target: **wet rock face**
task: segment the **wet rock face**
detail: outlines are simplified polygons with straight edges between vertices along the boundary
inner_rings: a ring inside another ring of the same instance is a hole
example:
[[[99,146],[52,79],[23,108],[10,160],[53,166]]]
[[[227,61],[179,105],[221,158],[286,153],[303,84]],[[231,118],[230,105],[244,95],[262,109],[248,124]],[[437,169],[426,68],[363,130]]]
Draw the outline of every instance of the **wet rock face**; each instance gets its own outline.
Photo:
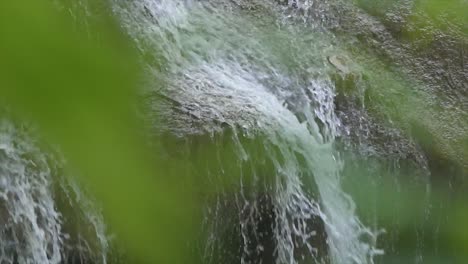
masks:
[[[384,4],[361,0],[358,8],[350,5],[343,5],[342,10],[346,15],[341,18],[340,28],[336,28],[338,33],[343,33],[355,36],[362,42],[375,51],[391,60],[398,65],[403,67],[427,81],[432,82],[442,76],[442,71],[449,70],[454,79],[461,80],[467,78],[466,63],[468,56],[466,49],[468,42],[467,36],[458,27],[447,22],[447,30],[443,31],[437,28],[432,18],[417,9],[412,0],[388,1]],[[449,84],[442,78],[437,84],[446,88]],[[425,20],[426,25],[418,24],[417,16]]]
[[[358,13],[354,21],[343,25],[343,29],[356,35],[361,42],[368,46],[374,51],[390,60],[393,63],[403,69],[412,76],[427,83],[431,91],[447,97],[467,96],[468,88],[466,84],[468,80],[468,73],[466,63],[468,59],[468,54],[466,54],[466,48],[468,44],[466,37],[457,37],[433,28],[428,28],[424,29],[424,33],[418,31],[417,27],[411,23],[403,19],[399,20],[392,19],[394,13],[387,13],[382,21],[363,13]]]
[[[253,10],[260,8],[261,6],[257,1],[245,0],[231,0],[231,2],[242,9]]]
[[[387,138],[407,138],[401,142],[412,141],[411,146],[420,145],[418,152],[422,149],[435,171],[441,171],[441,167],[446,167],[444,175],[455,171],[462,176],[468,172],[468,164],[465,157],[468,153],[464,148],[466,140],[462,133],[467,134],[468,121],[466,102],[468,98],[468,37],[463,29],[446,21],[444,17],[433,18],[417,8],[415,1],[408,0],[388,1],[377,1],[359,0],[357,4],[341,1],[310,1],[314,4],[319,3],[327,8],[308,7],[313,13],[299,11],[305,7],[299,5],[307,1],[277,1],[278,4],[287,5],[291,11],[287,14],[295,17],[299,16],[306,21],[311,21],[310,26],[315,27],[319,24],[332,32],[346,43],[349,54],[364,54],[383,63],[388,71],[398,71],[397,75],[404,76],[414,82],[406,87],[408,93],[420,92],[428,95],[424,103],[433,113],[399,124],[393,124],[394,120],[382,120],[388,117],[377,116],[369,109],[369,104],[364,105],[365,91],[356,91],[356,82],[362,82],[365,77],[358,73],[357,77],[348,75],[339,57],[329,57],[328,61],[337,71],[330,76],[337,86],[336,104],[337,109],[346,120],[350,132],[368,130],[371,135],[379,135],[389,122],[396,126],[390,128],[392,136]],[[419,136],[410,126],[415,122],[419,123],[420,130],[430,131],[429,140],[418,140]],[[385,109],[379,101],[372,98],[370,104],[384,112],[390,109]],[[442,163],[451,165],[440,165],[433,161],[436,156],[450,161]],[[418,115],[417,111],[428,113],[425,109],[418,109],[416,104],[411,114]],[[447,28],[440,28],[437,23],[444,24]],[[383,87],[372,87],[378,94],[378,89]],[[377,137],[371,136],[377,141],[381,141]],[[357,63],[367,64],[365,60]],[[380,84],[374,80],[374,86]],[[313,15],[320,13],[320,18]],[[366,145],[373,145],[368,140]],[[435,121],[428,121],[429,117]],[[397,129],[402,130],[394,134]]]
[[[430,117],[433,121],[418,120],[417,129],[412,128],[411,135],[419,141],[428,157],[430,166],[434,172],[439,171],[444,167],[446,172],[437,174],[450,174],[455,170],[459,176],[468,171],[468,163],[462,157],[468,154],[460,146],[464,139],[460,134],[467,133],[467,121],[466,102],[468,98],[468,55],[466,51],[468,46],[468,37],[457,26],[444,21],[443,14],[438,18],[432,18],[425,14],[407,1],[399,1],[390,7],[377,13],[364,8],[370,15],[360,10],[354,10],[354,16],[345,16],[348,22],[341,25],[344,31],[357,37],[364,47],[386,60],[391,67],[397,68],[409,77],[421,83],[419,89],[433,98],[425,103],[440,109]],[[448,161],[443,165],[438,164],[434,160],[440,158]],[[421,136],[412,132],[417,130],[426,132]],[[444,23],[445,29],[438,28],[437,23]],[[418,24],[417,17],[424,20],[424,24]]]
[[[422,11],[418,10],[417,4],[409,0],[398,0],[384,8],[377,9],[368,4],[363,4],[362,8],[372,16],[361,13],[355,17],[363,27],[354,33],[359,35],[361,39],[372,45],[377,51],[382,52],[396,63],[408,67],[411,72],[426,81],[448,93],[461,92],[466,96],[468,89],[465,83],[468,79],[467,62],[468,56],[466,52],[468,45],[468,37],[461,27],[448,21],[445,14],[441,13],[439,17],[432,17]],[[436,23],[443,23],[445,28],[441,30]],[[421,24],[417,19],[424,20]],[[352,27],[351,23],[348,27]]]
[[[278,230],[276,226],[279,222],[274,203],[271,196],[267,194],[257,196],[253,201],[237,202],[226,200],[218,204],[218,212],[212,214],[218,216],[215,222],[209,224],[217,227],[211,230],[219,241],[212,244],[210,249],[215,249],[217,253],[210,255],[205,259],[206,263],[237,263],[256,264],[276,263],[278,242],[276,238]],[[306,229],[314,235],[309,238],[307,242],[313,249],[308,248],[301,237],[295,236],[292,237],[294,246],[294,259],[299,263],[328,263],[328,252],[327,237],[323,220],[317,216],[308,220]]]
[[[241,236],[241,244],[243,249],[241,250],[244,260],[248,263],[275,263],[275,247],[276,247],[274,230],[275,224],[275,214],[274,209],[268,196],[263,196],[258,198],[258,205],[255,209],[247,207],[241,212],[241,223],[240,228],[245,230],[246,239]],[[252,210],[253,209],[257,212],[253,219],[250,219]]]
[[[332,65],[341,73],[347,75],[351,74],[350,70],[347,65],[349,63],[349,59],[343,56],[336,55],[332,55],[327,57],[328,62]]]
[[[342,124],[340,134],[345,141],[348,147],[356,148],[362,154],[369,156],[375,156],[400,161],[408,161],[414,165],[425,169],[428,167],[426,158],[421,148],[412,140],[408,138],[401,130],[396,127],[391,127],[379,120],[373,117],[366,107],[367,103],[368,76],[362,73],[349,56],[338,54],[327,57],[328,63],[335,69],[329,73],[331,79],[335,85],[336,93],[334,100],[335,106],[335,110]]]

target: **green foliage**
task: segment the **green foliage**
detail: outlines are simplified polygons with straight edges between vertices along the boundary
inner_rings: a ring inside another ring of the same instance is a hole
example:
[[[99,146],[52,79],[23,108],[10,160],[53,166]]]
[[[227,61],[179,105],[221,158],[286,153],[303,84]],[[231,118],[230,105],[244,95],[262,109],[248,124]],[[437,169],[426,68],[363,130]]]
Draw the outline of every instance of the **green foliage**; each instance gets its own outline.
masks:
[[[75,170],[82,175],[104,206],[106,215],[139,263],[191,263],[187,259],[190,255],[183,248],[193,237],[198,196],[195,192],[194,175],[201,178],[206,171],[224,171],[221,187],[236,184],[238,175],[255,171],[263,175],[273,175],[276,171],[262,150],[264,142],[259,135],[255,140],[240,138],[252,159],[252,164],[236,164],[236,146],[227,132],[219,138],[204,136],[191,138],[189,155],[178,158],[162,159],[158,152],[165,148],[173,151],[180,148],[180,139],[172,136],[165,138],[151,150],[147,149],[143,129],[134,115],[140,70],[136,61],[136,55],[108,13],[109,8],[104,0],[87,0],[96,16],[89,17],[83,13],[75,21],[66,13],[78,3],[71,0],[62,2],[61,10],[46,0],[35,0],[27,3],[20,1],[0,1],[0,100],[12,108],[19,118],[35,122],[49,142],[59,144],[70,164],[70,170]],[[369,57],[363,56],[363,74],[367,79],[366,108],[383,120],[390,120],[412,137],[419,139],[423,146],[435,146],[451,159],[466,162],[467,145],[458,142],[466,142],[465,123],[445,112],[437,123],[433,118],[441,110],[428,103],[433,99],[427,93],[411,90],[415,84],[394,74],[379,63],[373,63]],[[404,193],[395,192],[391,183],[381,182],[379,188],[365,187],[366,179],[356,179],[358,191],[364,198],[358,204],[363,205],[373,191],[380,197],[380,215],[383,225],[390,225],[394,216],[392,206],[398,205],[401,231],[411,229],[422,203],[413,197],[426,197],[424,191],[407,189]],[[450,221],[443,227],[441,240],[447,242],[447,247],[455,248],[462,252],[468,252],[467,208],[462,199],[445,199],[437,191],[432,199],[448,203],[450,208],[434,212],[438,217],[446,214]],[[457,25],[465,31],[468,24],[464,1],[431,1],[417,1],[417,7],[437,22],[439,14],[447,14],[449,22]],[[369,6],[377,13],[392,7],[391,1],[378,1],[358,0],[360,4]],[[272,50],[279,54],[289,43],[279,41]],[[356,175],[365,175],[362,169],[370,166],[367,160],[354,171]],[[284,57],[279,59],[289,66],[294,66],[295,58]],[[210,195],[213,188],[204,181],[204,191]],[[426,228],[431,230],[437,223],[430,222]],[[276,36],[270,32],[265,39]],[[247,187],[252,179],[247,175]],[[442,30],[444,24],[436,22]],[[220,163],[210,162],[220,159]],[[444,123],[460,125],[451,126]]]
[[[174,177],[165,177],[165,172],[158,159],[147,150],[139,133],[140,129],[133,114],[136,96],[137,66],[134,54],[110,17],[103,15],[87,24],[88,28],[76,27],[68,14],[68,6],[61,12],[47,0],[27,1],[0,1],[0,98],[10,106],[23,119],[34,120],[50,143],[58,143],[74,169],[84,176],[92,190],[103,203],[105,211],[112,224],[136,255],[153,263],[186,263],[180,248],[190,236],[191,206],[193,202],[190,189],[184,190],[184,196],[176,183],[185,180]],[[94,1],[95,6],[106,8],[106,1]]]
[[[371,226],[375,223],[375,228],[384,229],[385,233],[380,236],[379,246],[386,248],[386,254],[379,263],[409,263],[416,254],[422,254],[424,263],[465,263],[468,259],[468,228],[465,224],[468,220],[468,208],[466,204],[466,194],[456,188],[464,189],[460,186],[445,190],[442,184],[430,184],[436,180],[425,176],[423,172],[409,160],[401,160],[396,167],[391,160],[384,160],[376,158],[364,158],[351,155],[349,152],[345,154],[344,187],[353,197],[358,205],[358,215]],[[445,177],[449,175],[432,175],[432,177]],[[400,262],[391,262],[396,258],[400,258]]]

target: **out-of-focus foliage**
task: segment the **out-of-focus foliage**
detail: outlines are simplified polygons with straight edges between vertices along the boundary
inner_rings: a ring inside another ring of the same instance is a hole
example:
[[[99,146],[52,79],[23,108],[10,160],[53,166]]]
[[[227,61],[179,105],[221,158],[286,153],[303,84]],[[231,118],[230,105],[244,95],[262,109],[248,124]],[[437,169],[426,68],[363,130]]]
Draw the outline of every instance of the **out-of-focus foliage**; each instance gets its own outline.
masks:
[[[426,176],[408,160],[399,162],[397,166],[389,161],[385,161],[373,158],[357,158],[353,155],[347,155],[343,186],[353,197],[358,205],[358,214],[371,225],[376,224],[375,228],[386,230],[379,238],[379,245],[387,250],[380,263],[412,263],[414,256],[420,255],[424,263],[465,263],[468,259],[468,229],[465,224],[468,220],[468,207],[466,203],[466,194],[460,191],[455,191],[456,187],[448,189],[434,183],[434,179]],[[433,175],[430,177],[442,177],[446,175]]]
[[[84,176],[92,190],[103,203],[105,211],[111,223],[119,233],[133,253],[153,263],[188,263],[184,260],[183,245],[190,239],[191,207],[194,201],[189,187],[183,188],[178,183],[185,180],[175,177],[180,174],[164,170],[156,158],[144,146],[140,128],[133,113],[136,96],[137,66],[135,55],[110,17],[101,13],[99,19],[87,24],[88,28],[76,27],[68,13],[70,7],[65,4],[63,13],[48,0],[24,1],[0,1],[0,100],[12,108],[21,119],[32,120],[37,124],[49,142],[58,143],[73,168]],[[100,8],[107,9],[106,1],[88,1]]]
[[[68,14],[69,8],[80,1],[63,1],[62,12],[48,0],[36,0],[27,2],[5,0],[0,2],[0,103],[7,103],[22,119],[34,120],[49,141],[59,144],[69,162],[88,182],[94,192],[103,203],[109,220],[125,240],[126,244],[139,259],[138,263],[191,263],[183,247],[191,240],[194,207],[196,202],[191,176],[203,176],[204,170],[220,171],[226,169],[223,180],[233,186],[237,176],[243,172],[238,165],[229,161],[236,160],[233,143],[228,136],[213,145],[209,136],[191,139],[191,152],[182,158],[161,162],[161,158],[146,149],[141,130],[134,113],[139,69],[135,55],[109,14],[108,6],[104,0],[88,0],[91,6],[102,11],[88,23],[72,19]],[[445,126],[430,119],[440,110],[423,100],[429,95],[411,90],[413,83],[401,79],[389,72],[383,66],[370,63],[366,56],[362,74],[368,77],[367,83],[374,88],[367,90],[364,104],[377,116],[395,123],[411,137],[416,137],[423,146],[433,146],[451,159],[466,162],[466,136],[461,122],[459,127]],[[364,211],[376,205],[366,207],[365,203],[378,200],[380,223],[391,227],[393,218],[398,217],[401,233],[413,228],[417,210],[421,205],[414,197],[426,197],[426,193],[420,189],[413,191],[395,192],[392,183],[380,181],[377,188],[364,186],[368,179],[349,177],[358,185],[355,193],[361,193],[361,200],[357,199],[358,208]],[[447,243],[446,248],[457,249],[461,259],[468,250],[467,209],[461,198],[449,199],[442,197],[441,192],[434,192],[432,200],[448,204],[447,208],[435,210],[434,216],[450,219],[442,227],[436,222],[427,222],[427,229],[441,229],[439,240]],[[457,0],[443,1],[417,1],[415,8],[429,16],[443,30],[445,25],[437,17],[444,13],[449,22],[458,25],[466,33],[467,20],[466,1]],[[249,154],[261,161],[266,154],[256,151],[263,142],[245,140]],[[358,0],[363,5],[373,5],[374,10],[391,7],[391,1],[378,1]],[[178,153],[179,141],[170,136],[164,143],[166,148]],[[367,160],[349,174],[364,175],[363,168],[370,166]],[[458,123],[457,117],[447,114],[451,119],[438,118],[439,122]],[[209,163],[223,155],[223,168],[218,168],[216,163]],[[268,163],[262,168],[265,175],[274,174]],[[394,205],[401,207],[396,217],[393,210]],[[375,199],[368,198],[375,191]],[[246,165],[244,171],[252,169]]]

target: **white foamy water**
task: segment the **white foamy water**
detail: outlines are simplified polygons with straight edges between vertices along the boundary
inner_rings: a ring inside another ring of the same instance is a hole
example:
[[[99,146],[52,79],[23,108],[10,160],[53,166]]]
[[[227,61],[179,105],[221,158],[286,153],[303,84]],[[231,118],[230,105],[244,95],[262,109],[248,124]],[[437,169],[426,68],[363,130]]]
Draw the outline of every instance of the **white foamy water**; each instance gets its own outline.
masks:
[[[244,162],[250,161],[249,152],[244,149],[236,134],[245,133],[248,137],[265,136],[265,153],[270,153],[268,158],[275,166],[274,184],[270,187],[274,221],[274,263],[301,263],[302,259],[315,259],[317,249],[309,242],[318,232],[307,226],[318,216],[324,223],[327,237],[326,242],[331,263],[373,263],[373,255],[383,253],[375,249],[376,234],[362,224],[356,215],[354,202],[342,189],[340,184],[342,163],[333,145],[340,123],[334,112],[334,88],[327,74],[323,70],[324,51],[330,46],[324,34],[309,32],[310,36],[300,35],[286,24],[274,24],[284,19],[277,13],[278,18],[256,18],[257,22],[253,22],[244,11],[238,11],[237,6],[228,1],[188,1],[138,0],[134,1],[114,1],[114,11],[120,16],[123,26],[133,38],[137,46],[145,56],[149,75],[165,82],[164,87],[155,90],[173,102],[177,111],[165,109],[162,114],[170,115],[170,125],[176,131],[188,134],[221,131],[220,124],[226,124],[236,132],[234,138],[238,145],[238,159]],[[241,263],[250,263],[247,257],[252,254],[247,246],[249,242],[248,226],[257,220],[248,217],[240,222],[243,244]],[[248,210],[250,215],[259,214],[258,205],[245,198],[242,212]],[[317,186],[317,198],[313,198],[307,189],[311,184]],[[298,2],[299,8],[310,10],[314,2]],[[297,250],[305,247],[310,256],[297,256]],[[261,252],[265,249],[260,244],[255,251]],[[279,149],[279,153],[268,150],[271,148]],[[239,194],[243,196],[242,186]],[[250,14],[255,15],[255,9]]]
[[[15,258],[21,263],[59,263],[61,259],[60,250],[63,238],[61,236],[61,214],[56,210],[51,189],[51,174],[46,157],[42,155],[34,156],[37,150],[33,145],[17,136],[18,131],[9,123],[3,120],[0,125],[0,157],[2,166],[0,168],[0,195],[1,231],[0,242],[1,248],[0,263],[14,263]]]
[[[40,144],[33,139],[32,134],[28,126],[15,124],[3,118],[0,121],[0,263],[41,263],[48,264],[93,261],[97,263],[106,263],[108,244],[104,221],[89,198],[84,197],[81,190],[76,185],[72,179],[62,175],[63,161],[39,146]],[[83,230],[74,230],[66,228],[67,223],[81,223],[94,232],[91,236],[84,234]],[[64,215],[59,209],[70,208],[76,215]],[[94,238],[98,243],[92,245]]]

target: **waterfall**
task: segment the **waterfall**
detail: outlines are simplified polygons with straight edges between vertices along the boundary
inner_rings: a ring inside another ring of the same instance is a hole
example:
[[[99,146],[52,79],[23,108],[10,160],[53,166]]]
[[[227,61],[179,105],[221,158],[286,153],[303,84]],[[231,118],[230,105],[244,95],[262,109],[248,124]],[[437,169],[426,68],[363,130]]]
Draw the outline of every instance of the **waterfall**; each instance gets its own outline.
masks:
[[[13,42],[6,42],[6,75],[0,108],[0,264],[131,263],[163,259],[208,264],[364,264],[406,262],[423,263],[466,263],[467,212],[466,197],[467,154],[466,119],[467,42],[463,2],[437,6],[436,1],[247,0],[52,0],[43,10],[6,2],[2,30]],[[22,24],[13,19],[22,15],[31,19]],[[101,97],[85,93],[96,86]],[[135,132],[141,137],[138,142],[128,138]],[[126,120],[130,108],[137,120]],[[50,57],[53,68],[43,68]],[[81,77],[84,82],[71,83]]]
[[[171,107],[154,106],[159,115],[166,116],[166,125],[175,133],[186,135],[223,133],[226,127],[233,132],[232,140],[237,147],[237,164],[256,163],[240,138],[264,138],[261,147],[274,168],[271,175],[253,175],[254,186],[266,190],[268,198],[259,199],[260,194],[250,196],[242,178],[251,176],[238,175],[241,189],[235,199],[239,217],[242,249],[241,263],[252,263],[251,255],[260,255],[266,250],[258,238],[265,234],[256,231],[261,223],[262,207],[271,207],[263,217],[272,218],[268,224],[272,227],[274,263],[300,263],[304,260],[321,262],[326,260],[319,255],[317,245],[311,242],[319,232],[310,224],[320,219],[326,231],[326,246],[331,263],[373,263],[373,256],[382,252],[376,249],[376,233],[363,225],[356,215],[354,202],[341,188],[340,182],[342,163],[339,154],[334,148],[334,142],[340,123],[334,112],[334,87],[326,72],[323,52],[331,48],[327,34],[281,24],[282,17],[256,17],[255,22],[238,8],[239,2],[219,1],[183,1],[153,0],[121,1],[115,0],[114,11],[144,57],[149,78],[164,80],[165,87],[150,83],[147,94],[156,93],[166,99]],[[215,218],[224,202],[218,202],[210,211],[210,218]],[[216,247],[216,228],[212,228],[211,240],[207,242],[207,246]],[[254,7],[250,12],[255,14],[256,9],[269,8],[265,3]],[[266,183],[262,177],[273,178],[273,183]],[[318,193],[312,194],[310,188],[315,185]],[[225,173],[221,170],[213,173],[221,175]],[[216,225],[217,219],[212,219],[212,225]],[[155,99],[154,104],[162,103]]]
[[[76,181],[71,177],[63,175],[64,162],[59,154],[52,154],[53,151],[42,148],[33,135],[36,134],[30,125],[20,125],[2,117],[0,123],[0,263],[43,263],[47,264],[66,263],[83,263],[91,260],[106,264],[108,241],[105,225],[102,217],[93,201],[84,195],[84,191],[77,187]],[[88,227],[91,232],[87,235],[80,229],[80,225]],[[61,211],[69,211],[65,216]]]
[[[320,17],[324,9],[317,1],[293,1],[284,6],[265,1],[246,1],[136,0],[130,1],[112,0],[112,10],[140,53],[148,82],[141,94],[152,103],[151,110],[163,121],[158,128],[183,137],[209,136],[213,142],[217,136],[225,137],[233,148],[234,158],[219,161],[219,166],[201,173],[207,177],[215,175],[216,194],[215,202],[208,202],[205,209],[207,237],[203,244],[203,263],[219,263],[215,251],[226,252],[232,249],[223,244],[225,223],[229,222],[239,240],[233,259],[242,263],[351,263],[373,263],[373,256],[384,253],[376,248],[377,233],[365,226],[356,215],[356,204],[341,188],[341,171],[344,163],[334,145],[342,124],[335,113],[335,88],[328,71],[327,55],[335,51],[330,34],[324,31],[291,22],[289,18],[294,15],[301,20],[311,12]],[[45,263],[92,262],[107,263],[110,244],[103,218],[96,204],[84,194],[86,190],[65,172],[66,162],[59,152],[41,147],[29,125],[20,125],[3,118],[0,124],[0,218],[0,263]],[[238,184],[234,193],[216,178],[229,177]],[[223,163],[233,163],[241,169],[228,172]],[[260,142],[252,147],[247,141]],[[260,163],[255,153],[260,153]],[[83,228],[93,230],[84,233]]]

